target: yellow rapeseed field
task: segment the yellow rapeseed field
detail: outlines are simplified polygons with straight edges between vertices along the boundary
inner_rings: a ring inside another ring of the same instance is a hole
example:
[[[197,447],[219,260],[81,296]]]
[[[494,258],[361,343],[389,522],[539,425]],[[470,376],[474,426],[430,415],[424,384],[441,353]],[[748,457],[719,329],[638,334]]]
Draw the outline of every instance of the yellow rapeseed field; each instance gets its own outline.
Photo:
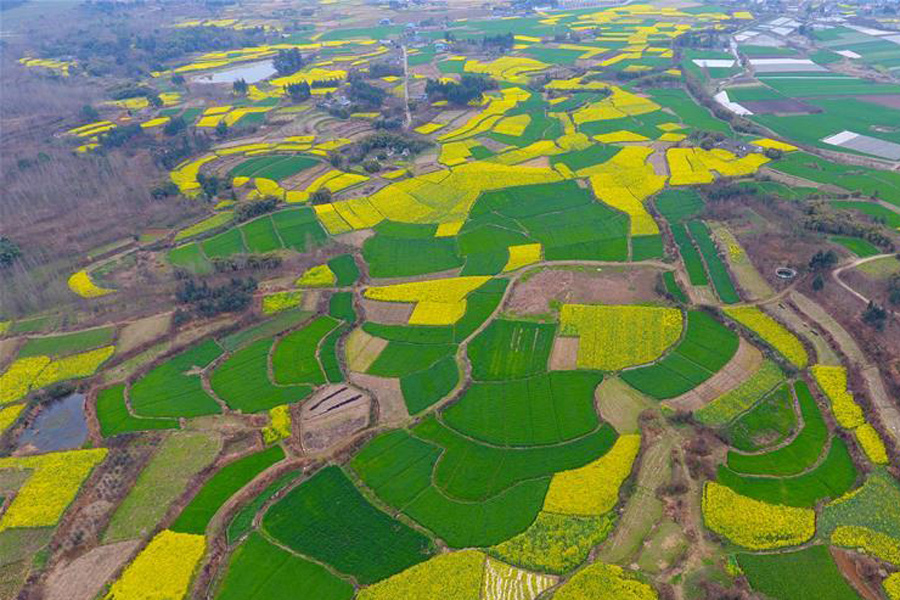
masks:
[[[614,508],[619,499],[619,488],[632,471],[633,464],[640,447],[640,434],[621,435],[610,450],[604,455],[583,467],[554,474],[544,502],[543,510],[554,513],[587,516],[604,514]]]
[[[78,492],[81,486],[96,465],[104,459],[108,451],[105,447],[94,449],[76,450],[31,456],[0,458],[0,471],[10,469],[29,471],[31,474],[19,490],[7,510],[0,519],[0,531],[12,528],[47,527],[55,525],[61,517]]]
[[[206,549],[205,536],[164,530],[153,538],[110,588],[103,600],[181,600],[187,595],[195,570]]]
[[[671,308],[642,306],[564,304],[560,310],[561,336],[575,336],[579,338],[577,362],[578,368],[607,370],[613,371],[650,362],[660,357],[666,349],[679,339],[683,326],[683,319],[681,311]]]
[[[752,550],[766,550],[798,545],[808,541],[815,533],[816,512],[812,509],[770,504],[743,496],[725,486],[715,482],[707,482],[704,488],[702,508],[705,523],[710,529],[734,543]]]
[[[68,281],[68,285],[71,290],[78,295],[84,298],[94,298],[103,296],[114,292],[116,290],[99,287],[91,280],[89,275],[86,270],[82,270],[71,275]]]
[[[803,345],[797,337],[774,319],[756,307],[735,307],[724,309],[725,314],[754,332],[775,349],[796,367],[802,369],[806,367],[808,362],[808,355]]]

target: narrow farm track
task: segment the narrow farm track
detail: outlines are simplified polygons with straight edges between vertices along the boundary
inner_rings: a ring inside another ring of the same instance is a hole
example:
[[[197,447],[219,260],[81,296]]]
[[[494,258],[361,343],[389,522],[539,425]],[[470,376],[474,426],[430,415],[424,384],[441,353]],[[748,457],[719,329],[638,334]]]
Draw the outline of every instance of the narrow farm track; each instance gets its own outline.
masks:
[[[900,409],[887,393],[882,376],[877,365],[870,362],[852,336],[817,303],[799,292],[795,292],[790,296],[793,303],[805,316],[830,335],[843,355],[860,368],[866,381],[872,406],[882,424],[892,437],[895,444],[900,444]]]
[[[639,549],[646,536],[662,515],[662,503],[656,496],[656,489],[668,480],[670,472],[670,457],[675,444],[674,436],[668,430],[644,451],[637,469],[637,478],[633,493],[626,503],[613,533],[601,546],[597,555],[598,560],[611,563],[629,563]]]
[[[854,260],[833,270],[831,274],[834,280],[842,287],[852,295],[860,300],[867,306],[871,300],[854,289],[840,278],[841,273],[849,269],[854,268],[860,265],[877,260],[894,256],[894,254],[881,254],[868,257],[860,258]]]

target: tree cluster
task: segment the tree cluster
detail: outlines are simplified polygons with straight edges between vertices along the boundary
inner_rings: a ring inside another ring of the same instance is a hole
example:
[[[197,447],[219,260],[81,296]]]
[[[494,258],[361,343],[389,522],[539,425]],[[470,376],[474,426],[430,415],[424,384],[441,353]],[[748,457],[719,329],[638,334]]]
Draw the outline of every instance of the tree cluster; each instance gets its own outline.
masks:
[[[472,75],[463,75],[459,83],[450,81],[443,82],[438,80],[430,79],[426,82],[425,91],[431,101],[444,99],[450,103],[460,106],[464,106],[475,100],[479,100],[485,91],[498,88],[497,82],[489,78]]]
[[[197,314],[202,317],[212,317],[221,313],[242,311],[248,307],[257,288],[257,281],[252,278],[243,279],[239,278],[232,278],[230,282],[221,286],[210,287],[207,282],[198,282],[191,278],[183,282],[176,293],[177,302],[190,305]]]
[[[279,50],[273,61],[273,66],[279,75],[284,76],[292,74],[300,70],[304,66],[305,61],[299,50],[295,48]]]

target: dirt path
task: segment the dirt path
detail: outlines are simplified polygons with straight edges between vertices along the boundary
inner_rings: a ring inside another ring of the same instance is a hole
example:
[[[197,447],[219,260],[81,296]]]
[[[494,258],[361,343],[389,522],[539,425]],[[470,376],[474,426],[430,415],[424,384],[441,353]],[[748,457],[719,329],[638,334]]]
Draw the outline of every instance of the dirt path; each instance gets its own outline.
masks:
[[[405,124],[404,129],[409,130],[412,122],[410,109],[409,106],[409,78],[408,55],[407,47],[404,43],[402,47],[404,72],[404,98],[405,120]]]
[[[793,292],[790,298],[793,303],[805,316],[830,335],[843,354],[856,366],[860,368],[865,379],[873,409],[895,443],[900,444],[900,410],[887,393],[878,366],[870,362],[851,335],[821,307],[818,303],[798,292]]]
[[[856,259],[836,269],[831,273],[834,280],[843,288],[864,303],[868,305],[870,301],[866,296],[858,292],[840,278],[840,274],[849,269],[854,268],[862,264],[885,258],[895,256],[892,254],[879,254],[873,256]]]
[[[662,503],[656,496],[656,489],[668,480],[670,473],[670,457],[675,438],[668,431],[643,452],[638,469],[637,479],[633,493],[626,503],[613,533],[601,546],[598,555],[599,560],[610,563],[626,563],[632,559],[653,527],[662,517],[663,508]]]

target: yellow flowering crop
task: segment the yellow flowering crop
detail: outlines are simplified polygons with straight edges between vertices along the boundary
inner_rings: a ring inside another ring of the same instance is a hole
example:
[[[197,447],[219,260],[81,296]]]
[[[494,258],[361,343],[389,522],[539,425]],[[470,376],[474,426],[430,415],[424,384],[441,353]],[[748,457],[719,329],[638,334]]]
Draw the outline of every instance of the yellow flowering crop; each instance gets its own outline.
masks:
[[[363,182],[367,181],[369,178],[368,176],[354,173],[342,173],[331,179],[324,184],[326,188],[335,193]]]
[[[884,588],[889,600],[900,600],[900,572],[895,572],[886,578],[883,583]]]
[[[371,204],[383,217],[394,221],[408,223],[438,223],[464,221],[477,197],[483,192],[506,187],[561,181],[562,177],[551,168],[537,167],[509,166],[485,161],[473,161],[455,167],[449,170],[438,171],[399,181],[379,190],[369,197]]]
[[[33,456],[0,458],[0,470],[11,469],[31,471],[31,474],[19,490],[9,507],[0,519],[0,531],[16,527],[46,527],[55,525],[77,494],[81,486],[96,465],[102,461],[108,452],[106,448],[98,448],[54,453]]]
[[[542,245],[539,243],[525,244],[510,246],[508,247],[509,255],[508,263],[504,266],[503,272],[513,271],[524,266],[532,264],[540,261],[542,253]]]
[[[496,155],[487,160],[491,162],[495,162],[506,165],[513,165],[522,163],[543,156],[551,156],[562,152],[562,148],[558,146],[551,140],[540,140],[521,148],[516,148]]]
[[[52,361],[48,356],[36,356],[16,359],[0,377],[0,403],[8,403],[24,397],[30,390],[34,381],[45,367]]]
[[[681,311],[671,308],[639,306],[564,304],[560,310],[561,336],[579,336],[577,363],[578,368],[608,370],[612,371],[649,362],[661,356],[665,350],[679,339],[683,326],[683,319]]]
[[[464,71],[469,72],[486,74],[496,79],[518,83],[527,83],[529,74],[536,73],[551,66],[535,59],[523,57],[504,56],[486,64],[474,59],[467,60],[464,65]]]
[[[25,404],[13,404],[15,405],[4,406],[0,411],[0,434],[4,433],[16,420],[25,408]]]
[[[91,280],[89,275],[86,270],[81,270],[71,275],[68,281],[68,285],[71,290],[78,295],[84,298],[91,298],[100,297],[114,292],[116,290],[99,287]]]
[[[713,482],[706,482],[703,493],[702,508],[705,523],[708,528],[738,545],[754,550],[765,550],[797,545],[804,543],[814,535],[816,514],[812,509],[770,504],[743,496],[723,485]]]
[[[159,117],[143,122],[140,126],[144,129],[148,129],[160,126],[165,124],[170,121],[170,117]]]
[[[640,446],[640,434],[621,435],[610,450],[604,455],[583,467],[554,474],[544,502],[543,510],[554,513],[586,516],[591,515],[600,515],[612,510],[618,501],[620,486],[630,474]]]
[[[730,317],[754,332],[775,349],[796,367],[802,369],[807,366],[808,358],[805,348],[797,337],[774,319],[756,307],[724,308],[725,313]]]
[[[619,566],[600,562],[595,562],[576,573],[571,579],[561,586],[553,596],[554,600],[656,600],[658,597],[653,587],[636,579]]]
[[[300,305],[303,297],[302,292],[298,291],[282,291],[264,296],[262,300],[262,314],[269,315]]]
[[[64,380],[86,377],[94,374],[101,364],[111,357],[115,350],[115,346],[110,345],[104,347],[64,357],[50,362],[33,381],[32,388],[37,389]]]
[[[441,145],[441,149],[440,153],[439,162],[447,166],[453,166],[464,163],[471,155],[469,148],[469,144],[461,141],[459,142],[449,142]]]
[[[663,134],[659,137],[659,141],[672,142],[679,142],[684,140],[687,136],[681,133],[668,132]]]
[[[857,440],[868,458],[875,464],[884,465],[888,464],[888,455],[884,444],[877,432],[871,424],[866,423],[859,426],[855,429]]]
[[[496,133],[513,136],[521,136],[532,120],[528,114],[522,114],[511,117],[507,117],[498,122],[494,127],[493,131]]]
[[[888,535],[865,527],[855,526],[839,526],[832,532],[831,542],[836,545],[856,549],[862,549],[866,553],[885,561],[900,566],[900,541]]]
[[[757,171],[759,167],[770,160],[761,154],[750,154],[738,159],[733,153],[720,149],[714,149],[709,151],[699,148],[670,148],[666,154],[671,176],[670,181],[671,185],[686,185],[711,183],[715,179],[713,171],[724,177],[733,177],[749,175]]]
[[[204,535],[180,533],[169,530],[163,530],[153,538],[110,588],[103,600],[180,600],[187,595],[195,570],[206,549],[206,544]]]
[[[315,213],[326,230],[332,235],[336,235],[350,231],[353,229],[340,215],[337,211],[334,204],[319,204],[314,206]]]
[[[364,293],[365,297],[379,301],[415,303],[416,305],[409,319],[410,325],[451,325],[462,317],[466,308],[466,296],[489,280],[489,276],[468,276],[444,279],[414,282],[367,288]]]
[[[593,136],[596,141],[603,143],[636,142],[646,141],[650,140],[646,136],[633,132],[625,130],[621,130]]]
[[[580,124],[600,120],[608,120],[624,118],[628,116],[635,116],[660,110],[660,106],[651,100],[634,94],[616,86],[608,86],[612,94],[597,102],[590,103],[580,108],[573,113],[573,119],[576,124]]]
[[[796,146],[780,141],[768,138],[762,138],[750,142],[754,145],[764,148],[771,148],[783,151],[784,152],[790,152],[798,150]]]
[[[265,444],[270,444],[276,441],[290,437],[291,433],[291,418],[289,405],[280,405],[269,410],[270,424],[261,430]]]
[[[556,577],[534,573],[488,558],[484,567],[484,578],[481,599],[486,600],[533,600],[544,591],[556,583]]]
[[[589,176],[594,194],[603,202],[629,215],[630,219],[630,232],[632,236],[649,235],[656,235],[660,232],[655,221],[643,205],[643,200],[664,188],[666,178],[655,173],[652,166],[646,161],[653,152],[651,148],[633,146],[623,148],[610,160],[600,164],[580,169],[577,173],[580,177]]]
[[[864,424],[865,420],[862,410],[856,402],[847,387],[847,372],[844,366],[834,366],[817,364],[813,366],[811,370],[818,384],[830,401],[832,410],[839,425],[847,429],[854,429]]]
[[[414,131],[417,133],[425,135],[430,134],[444,127],[446,125],[443,123],[430,122],[415,128]]]
[[[309,268],[296,280],[295,285],[299,287],[326,287],[333,286],[336,282],[336,275],[326,263]]]
[[[115,123],[105,120],[96,122],[70,129],[65,133],[79,137],[90,137],[110,130],[116,127]]]
[[[439,598],[447,600],[471,600],[480,598],[485,560],[485,555],[475,550],[465,550],[456,552],[441,554],[407,569],[371,586],[361,589],[356,600],[417,600],[425,598]]]

